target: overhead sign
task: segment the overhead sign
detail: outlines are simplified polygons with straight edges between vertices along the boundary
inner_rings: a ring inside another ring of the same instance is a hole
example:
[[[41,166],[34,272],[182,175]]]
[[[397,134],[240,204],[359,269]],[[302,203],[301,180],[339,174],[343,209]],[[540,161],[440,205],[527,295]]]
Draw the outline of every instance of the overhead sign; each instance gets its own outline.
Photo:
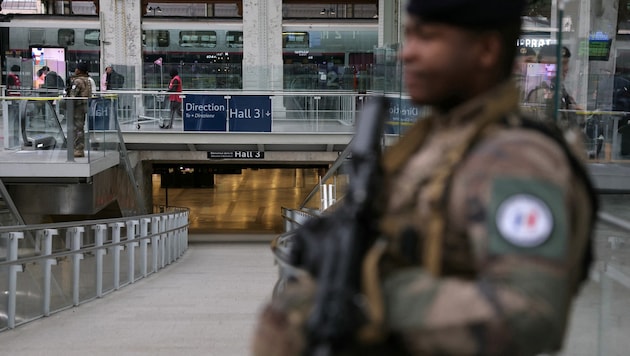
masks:
[[[211,151],[207,153],[208,159],[264,159],[264,151]]]
[[[268,96],[232,96],[229,100],[229,108],[228,112],[229,126],[229,131],[246,132],[271,132],[272,113],[271,108],[271,98]]]
[[[229,131],[242,132],[271,132],[272,115],[271,106],[271,98],[268,96],[250,96],[246,95],[240,96],[198,95],[192,94],[185,97],[183,104],[183,109],[184,131],[227,131],[229,121]]]
[[[224,96],[216,95],[191,95],[187,94],[183,102],[183,111],[184,131],[226,131],[227,102]]]

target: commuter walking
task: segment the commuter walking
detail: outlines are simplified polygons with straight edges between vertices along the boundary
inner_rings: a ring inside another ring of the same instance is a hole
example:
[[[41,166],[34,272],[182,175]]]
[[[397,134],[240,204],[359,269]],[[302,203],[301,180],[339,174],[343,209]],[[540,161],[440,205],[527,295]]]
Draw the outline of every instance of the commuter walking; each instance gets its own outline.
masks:
[[[17,65],[12,65],[9,72],[7,76],[7,96],[20,96],[21,83],[20,76],[21,67]]]
[[[34,81],[34,86],[32,86],[36,89],[42,88],[44,85],[46,76],[50,70],[51,69],[47,66],[42,66],[36,73],[37,76]]]
[[[552,122],[529,119],[519,109],[518,91],[512,77],[515,52],[514,44],[519,37],[526,0],[409,0],[404,42],[401,51],[407,93],[415,104],[431,106],[433,115],[418,121],[379,161],[383,183],[367,193],[375,196],[368,215],[341,204],[332,213],[314,217],[295,232],[287,259],[296,268],[287,284],[262,311],[253,346],[253,355],[511,355],[530,356],[557,352],[562,348],[574,299],[589,276],[592,259],[592,236],[598,205],[584,164],[573,152],[573,145]],[[357,243],[334,234],[344,226],[368,225],[369,236],[359,235]],[[332,284],[328,281],[339,275],[350,276],[347,284]],[[314,302],[323,299],[339,301],[328,309]],[[331,257],[342,263],[321,265]],[[350,248],[366,246],[364,250]]]
[[[111,74],[113,70],[112,66],[108,65],[105,69],[105,72],[102,74],[100,82],[100,90],[103,92],[113,88],[111,86]]]
[[[182,116],[182,99],[179,93],[183,92],[182,91],[182,82],[177,70],[178,69],[172,68],[169,73],[171,77],[167,91],[173,93],[169,95],[170,113],[169,121],[164,123],[160,124],[159,128],[172,128],[174,120],[175,115]]]
[[[105,69],[105,71],[102,75],[100,81],[100,87],[101,91],[103,91],[122,88],[124,83],[124,76],[114,70],[112,65],[108,65]]]

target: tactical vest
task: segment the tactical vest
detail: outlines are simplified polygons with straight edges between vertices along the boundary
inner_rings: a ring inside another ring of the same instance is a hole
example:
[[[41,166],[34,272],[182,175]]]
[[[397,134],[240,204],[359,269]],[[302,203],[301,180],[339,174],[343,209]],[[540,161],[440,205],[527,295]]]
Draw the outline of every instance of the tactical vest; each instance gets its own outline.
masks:
[[[443,237],[445,232],[447,212],[447,201],[456,164],[464,160],[474,146],[496,125],[509,128],[534,130],[546,136],[558,144],[565,154],[574,173],[580,180],[588,192],[592,207],[591,226],[595,224],[597,208],[597,201],[596,194],[585,168],[580,159],[576,157],[575,152],[565,138],[561,130],[556,126],[549,123],[513,114],[508,117],[504,116],[485,121],[480,121],[468,138],[454,147],[444,156],[440,166],[435,171],[426,186],[429,193],[431,210],[428,231],[424,244],[422,260],[425,268],[436,276],[440,275],[442,270],[442,255]],[[401,167],[407,160],[421,146],[430,130],[431,120],[424,120],[406,134],[412,136],[408,142],[416,143],[399,149],[396,155],[386,156],[383,162],[386,174],[392,174]],[[584,265],[582,277],[586,279],[592,256],[592,249],[589,243],[586,259],[588,263]]]
[[[423,244],[422,266],[434,276],[442,276],[443,260],[443,251],[447,220],[447,203],[456,165],[463,161],[475,146],[495,128],[508,128],[533,130],[541,133],[558,144],[564,152],[573,171],[586,189],[593,208],[591,212],[591,236],[597,213],[597,201],[594,189],[583,165],[560,130],[549,121],[545,122],[524,117],[513,109],[515,101],[497,99],[488,101],[484,104],[470,103],[466,109],[475,125],[468,135],[445,153],[437,167],[432,172],[424,186],[428,195],[430,208],[427,232]],[[360,337],[365,340],[373,340],[382,336],[380,328],[384,319],[383,301],[379,281],[380,270],[379,261],[386,251],[385,243],[374,245],[365,258],[363,272],[363,290],[368,302],[367,312],[371,323],[361,330]],[[435,120],[425,119],[420,121],[407,132],[399,144],[394,146],[385,154],[382,163],[386,177],[395,175],[406,163],[426,142]],[[580,275],[581,282],[587,278],[590,265],[593,259],[593,250],[590,238],[583,256],[583,263]],[[515,88],[512,87],[514,98],[517,94]],[[509,88],[499,88],[499,92]],[[388,224],[385,219],[381,224]]]
[[[72,97],[82,97],[89,98],[92,94],[92,87],[87,75],[77,75],[71,79],[72,85],[69,94]],[[81,86],[76,85],[81,82]]]

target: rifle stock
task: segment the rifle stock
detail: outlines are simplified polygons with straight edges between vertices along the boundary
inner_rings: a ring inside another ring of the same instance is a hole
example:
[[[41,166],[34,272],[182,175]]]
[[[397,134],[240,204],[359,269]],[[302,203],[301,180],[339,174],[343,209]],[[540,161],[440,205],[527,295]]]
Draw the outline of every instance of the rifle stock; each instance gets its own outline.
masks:
[[[380,214],[378,206],[382,180],[380,161],[382,147],[381,142],[388,106],[386,97],[374,97],[361,111],[357,123],[357,130],[351,142],[350,181],[347,193],[342,202],[341,207],[332,214],[315,222],[326,226],[319,230],[330,236],[317,236],[322,252],[316,276],[318,286],[315,297],[314,306],[307,322],[307,328],[309,343],[308,355],[324,356],[333,354],[342,349],[353,340],[356,332],[365,320],[361,310],[360,293],[361,266],[364,255],[378,235],[377,221]]]

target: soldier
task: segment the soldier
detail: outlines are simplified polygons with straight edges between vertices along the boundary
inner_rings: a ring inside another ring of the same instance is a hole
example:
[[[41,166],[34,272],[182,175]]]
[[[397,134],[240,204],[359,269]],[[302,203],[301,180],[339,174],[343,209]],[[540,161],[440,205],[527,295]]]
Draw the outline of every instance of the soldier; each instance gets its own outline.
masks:
[[[353,336],[337,340],[335,355],[533,355],[561,350],[572,302],[587,275],[591,259],[591,237],[597,205],[587,174],[556,126],[525,118],[519,109],[518,92],[511,77],[515,53],[513,45],[518,37],[525,0],[410,0],[401,55],[404,65],[404,80],[409,95],[417,105],[431,105],[434,114],[416,123],[396,145],[387,150],[381,162],[384,173],[383,212],[378,223],[380,236],[365,255],[361,283],[363,303],[357,303],[365,321]],[[313,346],[306,331],[316,327],[307,323],[314,295],[318,292],[317,271],[304,262],[316,261],[330,251],[321,246],[335,246],[327,234],[315,234],[310,242],[295,244],[310,248],[296,251],[296,265],[311,272],[295,279],[263,309],[253,343],[254,355],[300,355]]]
[[[86,98],[83,100],[72,100],[70,103],[74,105],[73,123],[74,131],[74,157],[84,157],[84,148],[85,142],[84,133],[84,129],[88,104],[88,100],[92,95],[92,86],[89,80],[87,63],[83,62],[79,62],[75,70],[75,75],[70,78],[70,83],[69,97],[79,97]]]
[[[553,100],[554,100],[556,69],[556,57],[557,45],[548,45],[541,48],[538,55],[538,62],[545,65],[549,65],[553,66],[553,71],[548,81],[544,81],[539,85],[528,93],[526,99],[527,103],[533,104],[533,114],[539,119],[547,119],[554,110]],[[559,124],[563,129],[574,128],[578,126],[578,122],[577,115],[569,110],[580,110],[582,109],[568,92],[564,84],[565,79],[569,70],[569,61],[571,57],[571,52],[566,46],[561,47],[562,65],[562,72],[560,78],[561,83],[560,98],[560,103]]]
[[[520,91],[519,101],[524,102],[528,93],[526,84],[526,80],[527,68],[528,64],[536,63],[538,62],[536,52],[530,47],[520,47],[517,52],[513,73],[516,84]]]

